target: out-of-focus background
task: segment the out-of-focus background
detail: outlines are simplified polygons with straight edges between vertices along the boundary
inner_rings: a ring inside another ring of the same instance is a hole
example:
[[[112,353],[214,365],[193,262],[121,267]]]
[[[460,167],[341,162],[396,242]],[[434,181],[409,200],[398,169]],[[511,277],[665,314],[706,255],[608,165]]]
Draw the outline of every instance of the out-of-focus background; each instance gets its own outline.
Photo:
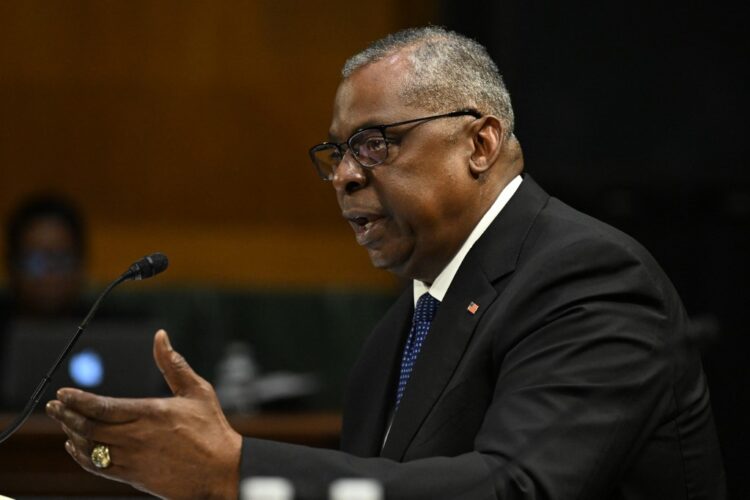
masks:
[[[748,154],[747,34],[737,3],[590,2],[442,0],[358,2],[332,1],[176,1],[27,0],[0,2],[0,219],[5,226],[20,205],[40,193],[64,197],[78,209],[85,228],[80,305],[137,258],[156,249],[170,256],[170,270],[150,282],[124,284],[106,303],[105,317],[142,316],[168,328],[175,344],[205,378],[225,384],[237,370],[266,380],[264,401],[245,402],[244,410],[337,411],[346,374],[362,341],[402,285],[392,276],[374,269],[339,215],[331,187],[318,180],[307,156],[308,147],[326,138],[332,100],[343,61],[370,41],[399,28],[434,23],[461,31],[486,45],[501,69],[512,95],[528,170],[549,193],[632,234],[652,251],[674,281],[695,321],[694,339],[702,345],[732,493],[738,498],[750,498],[750,486],[741,479],[750,462],[746,422],[749,411],[746,322],[750,245],[750,180]],[[4,303],[13,305],[14,285],[6,258],[0,274]],[[6,311],[0,319],[12,325],[14,311]],[[3,229],[0,240],[7,255],[8,235]]]

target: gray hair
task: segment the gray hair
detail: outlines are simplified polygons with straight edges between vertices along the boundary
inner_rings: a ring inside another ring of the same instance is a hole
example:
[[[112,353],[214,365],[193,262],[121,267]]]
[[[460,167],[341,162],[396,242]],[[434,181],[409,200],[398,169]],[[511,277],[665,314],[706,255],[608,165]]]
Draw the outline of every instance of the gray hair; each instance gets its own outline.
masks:
[[[504,121],[506,138],[513,134],[514,116],[509,93],[497,68],[484,46],[472,39],[438,26],[428,26],[419,28],[411,28],[391,34],[370,44],[367,48],[347,60],[342,70],[342,77],[347,78],[357,69],[385,58],[403,49],[410,49],[407,55],[413,67],[401,95],[407,105],[419,105],[437,113],[469,108],[473,108],[484,114],[494,114]]]

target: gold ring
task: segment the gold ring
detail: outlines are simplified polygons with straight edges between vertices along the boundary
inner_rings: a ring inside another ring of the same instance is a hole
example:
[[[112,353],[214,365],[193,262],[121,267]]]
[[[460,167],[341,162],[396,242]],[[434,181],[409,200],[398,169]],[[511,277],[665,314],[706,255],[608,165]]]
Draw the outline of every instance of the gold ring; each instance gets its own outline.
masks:
[[[92,462],[97,468],[104,469],[111,465],[110,451],[108,446],[100,444],[94,447],[92,451],[90,456]]]

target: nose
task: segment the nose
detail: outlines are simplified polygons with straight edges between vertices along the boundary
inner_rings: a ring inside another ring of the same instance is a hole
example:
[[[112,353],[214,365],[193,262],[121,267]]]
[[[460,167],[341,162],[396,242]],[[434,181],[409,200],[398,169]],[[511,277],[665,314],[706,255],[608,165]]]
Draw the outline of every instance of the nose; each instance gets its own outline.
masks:
[[[367,182],[367,178],[365,170],[354,158],[351,151],[347,151],[338,166],[334,169],[332,181],[333,186],[339,196],[346,194],[350,194],[364,187]]]

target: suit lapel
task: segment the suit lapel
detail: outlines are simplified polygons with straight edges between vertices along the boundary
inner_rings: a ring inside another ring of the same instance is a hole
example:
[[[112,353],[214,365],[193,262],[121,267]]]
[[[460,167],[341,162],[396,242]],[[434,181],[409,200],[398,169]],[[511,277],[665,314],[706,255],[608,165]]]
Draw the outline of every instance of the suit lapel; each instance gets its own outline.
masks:
[[[439,307],[405,390],[400,406],[393,419],[391,429],[381,455],[396,460],[401,460],[407,447],[448,383],[466,348],[479,320],[486,309],[482,305],[492,303],[497,293],[487,280],[464,274],[460,284],[454,281]],[[480,306],[473,315],[468,309],[471,301]],[[472,291],[466,290],[468,284]]]
[[[521,248],[529,229],[549,197],[527,175],[519,189],[500,214],[476,243],[464,260],[439,308],[408,383],[398,411],[394,417],[389,435],[380,455],[396,460],[402,460],[410,443],[445,389],[460,361],[482,316],[502,290],[496,288],[494,284],[498,279],[514,271]],[[389,378],[389,393],[394,391],[393,378]],[[478,306],[474,312],[469,310],[472,303]],[[403,343],[402,339],[397,350],[400,355]]]
[[[369,336],[362,350],[362,354],[353,368],[348,389],[345,397],[341,441],[342,450],[361,456],[376,456],[380,453],[383,437],[387,427],[390,410],[395,400],[395,381],[398,375],[402,346],[408,333],[413,312],[413,293],[411,287],[407,287]]]

